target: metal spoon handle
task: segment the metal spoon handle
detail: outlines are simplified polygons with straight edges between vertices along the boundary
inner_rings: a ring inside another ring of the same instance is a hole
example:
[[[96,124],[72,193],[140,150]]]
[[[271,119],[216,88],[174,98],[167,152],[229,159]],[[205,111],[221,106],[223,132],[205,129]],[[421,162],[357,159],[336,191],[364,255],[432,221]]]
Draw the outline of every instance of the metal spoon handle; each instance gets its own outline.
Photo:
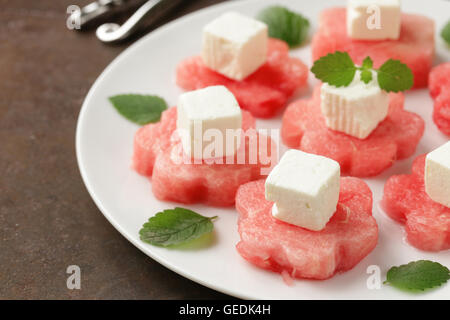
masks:
[[[152,23],[163,17],[168,12],[183,1],[181,0],[149,0],[140,7],[125,23],[121,25],[114,23],[106,23],[98,27],[96,31],[96,35],[98,39],[104,42],[113,42],[125,39],[135,31],[147,17],[151,17]]]
[[[146,1],[144,0],[96,0],[77,10],[73,11],[69,17],[72,25],[76,25],[79,27],[75,30],[86,30],[92,26],[97,22],[104,19],[113,17],[115,15],[123,11],[127,11],[133,8],[136,8],[141,5]]]

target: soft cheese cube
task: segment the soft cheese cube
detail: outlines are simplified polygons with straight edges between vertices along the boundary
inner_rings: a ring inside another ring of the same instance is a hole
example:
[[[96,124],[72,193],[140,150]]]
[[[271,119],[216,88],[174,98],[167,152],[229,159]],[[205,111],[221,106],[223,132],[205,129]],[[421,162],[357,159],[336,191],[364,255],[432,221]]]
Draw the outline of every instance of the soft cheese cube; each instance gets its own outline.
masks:
[[[447,143],[427,154],[425,168],[425,190],[431,199],[447,207],[450,207],[450,140]]]
[[[234,155],[240,145],[241,139],[242,117],[241,110],[237,101],[232,93],[225,86],[213,86],[185,93],[180,96],[177,108],[177,129],[180,134],[184,152],[191,157],[199,159],[221,157]]]
[[[272,209],[272,215],[279,220],[308,229],[316,231],[323,229],[336,210],[339,196],[340,184],[340,165],[335,161],[325,157],[306,153],[298,150],[291,149],[286,152],[278,163],[271,172],[265,182],[265,196],[267,200],[275,202]]]
[[[360,71],[357,71],[351,84],[346,87],[337,87],[324,83],[321,87],[321,109],[326,121],[326,125],[331,129],[342,132],[360,139],[366,138],[377,127],[379,123],[385,119],[388,113],[389,105],[389,94],[380,89],[377,80],[377,75],[375,71],[372,71],[372,81],[367,84],[360,80]]]
[[[350,38],[362,40],[373,40],[394,39],[398,39],[400,35],[401,17],[400,0],[348,0],[347,9],[347,33]]]
[[[206,66],[215,71],[235,80],[242,80],[260,67],[266,60],[267,50],[268,28],[264,23],[234,12],[228,12],[215,19],[204,27],[203,32],[203,40],[202,57]]]

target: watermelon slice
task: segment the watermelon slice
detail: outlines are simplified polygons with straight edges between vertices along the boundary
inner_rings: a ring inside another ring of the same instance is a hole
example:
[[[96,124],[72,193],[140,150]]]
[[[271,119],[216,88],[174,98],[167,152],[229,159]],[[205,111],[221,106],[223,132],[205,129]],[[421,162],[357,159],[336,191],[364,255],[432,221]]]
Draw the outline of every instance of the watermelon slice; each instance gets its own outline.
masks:
[[[399,40],[368,41],[358,40],[353,40],[347,36],[346,23],[346,8],[331,8],[323,11],[320,16],[319,28],[318,32],[314,35],[312,42],[312,54],[314,61],[327,54],[337,51],[347,51],[356,64],[361,64],[365,57],[370,56],[374,62],[374,67],[378,68],[382,64],[390,58],[400,60],[411,68],[414,75],[414,88],[426,87],[435,52],[434,31],[434,21],[421,15],[406,14],[402,14],[401,31]]]
[[[417,114],[403,110],[404,97],[402,93],[390,93],[390,103],[388,116],[367,138],[362,140],[328,128],[320,109],[320,84],[314,90],[313,97],[308,100],[299,100],[289,105],[283,115],[281,136],[285,144],[291,148],[296,148],[306,152],[326,156],[339,162],[341,166],[341,172],[348,175],[360,177],[377,175],[392,165],[395,160],[410,157],[415,151],[416,147],[424,132],[424,121]]]
[[[268,55],[266,63],[251,75],[241,81],[236,81],[228,78],[208,68],[204,65],[200,56],[188,58],[180,63],[177,68],[176,77],[176,81],[179,86],[186,90],[194,90],[214,85],[224,85],[234,94],[239,103],[242,108],[251,112],[253,116],[257,117],[266,118],[273,117],[285,104],[288,98],[292,96],[296,90],[306,85],[308,73],[308,68],[299,59],[288,57],[289,49],[286,43],[277,39],[269,39],[268,44]]]
[[[425,155],[421,155],[414,160],[411,174],[396,175],[389,178],[385,185],[383,198],[381,204],[386,213],[393,219],[405,224],[405,228],[408,242],[419,249],[429,251],[437,251],[450,249],[450,209],[432,200],[425,191],[424,179]]]
[[[276,156],[276,147],[272,140],[268,139],[264,149],[259,147],[265,145],[257,142],[260,136],[255,130],[248,130],[255,128],[255,121],[249,112],[242,110],[242,129],[248,133],[254,133],[254,135],[249,134],[233,159],[221,158],[222,163],[203,161],[199,163],[193,162],[186,162],[179,137],[175,132],[176,126],[177,112],[176,108],[171,108],[163,112],[160,122],[153,124],[149,124],[139,129],[135,135],[134,144],[133,165],[136,171],[142,175],[151,177],[153,194],[160,200],[172,201],[184,203],[193,203],[200,202],[214,206],[230,206],[234,204],[236,191],[241,184],[262,178],[261,168],[269,168],[272,164],[272,155]],[[257,161],[250,161],[251,151],[254,147],[258,148]],[[238,159],[245,159],[245,161],[238,162]]]
[[[450,61],[439,65],[433,68],[429,76],[429,86],[430,94],[435,101],[434,106],[433,119],[438,128],[446,135],[450,135]]]
[[[341,181],[340,194],[336,212],[323,230],[319,231],[312,231],[274,219],[271,213],[273,203],[266,200],[264,194],[264,180],[255,181],[244,184],[238,190],[236,197],[236,207],[239,213],[238,228],[241,239],[236,248],[243,258],[259,267],[283,274],[287,273],[294,278],[326,279],[332,277],[336,272],[345,271],[351,269],[373,250],[377,244],[378,234],[378,228],[375,220],[372,216],[372,194],[367,184],[358,178],[344,177]]]

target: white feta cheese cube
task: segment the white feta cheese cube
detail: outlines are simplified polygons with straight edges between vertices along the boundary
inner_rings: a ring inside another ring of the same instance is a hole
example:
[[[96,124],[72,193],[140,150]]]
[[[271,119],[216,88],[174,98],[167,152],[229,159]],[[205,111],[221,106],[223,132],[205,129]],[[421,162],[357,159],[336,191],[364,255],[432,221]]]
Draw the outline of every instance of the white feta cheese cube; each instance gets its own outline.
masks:
[[[340,183],[340,165],[335,161],[328,158],[291,149],[286,152],[278,163],[271,172],[265,182],[265,199],[275,202],[272,209],[272,215],[278,219],[297,226],[316,231],[323,229],[336,210],[339,197]]]
[[[241,110],[237,101],[232,93],[225,86],[213,86],[182,94],[179,98],[177,109],[177,128],[180,135],[184,152],[191,157],[199,159],[212,158],[234,155],[240,145],[241,139],[242,117]]]
[[[426,158],[425,173],[425,190],[431,199],[447,207],[450,207],[450,140],[447,143],[427,154]]]
[[[400,35],[401,23],[401,15],[400,0],[348,0],[347,7],[347,33],[350,38],[361,40],[373,40],[398,39]]]
[[[321,88],[321,111],[325,118],[327,126],[332,129],[362,139],[366,138],[377,127],[379,123],[385,119],[388,113],[389,105],[389,94],[381,89],[378,84],[376,71],[372,71],[372,81],[367,84],[360,80],[360,71],[357,71],[351,84],[346,87],[336,87],[323,82]]]
[[[228,12],[215,19],[204,27],[203,32],[203,40],[202,57],[204,62],[207,67],[232,79],[239,80],[243,79],[252,73],[265,63],[267,54],[267,49],[268,29],[266,24],[256,20],[234,12]]]

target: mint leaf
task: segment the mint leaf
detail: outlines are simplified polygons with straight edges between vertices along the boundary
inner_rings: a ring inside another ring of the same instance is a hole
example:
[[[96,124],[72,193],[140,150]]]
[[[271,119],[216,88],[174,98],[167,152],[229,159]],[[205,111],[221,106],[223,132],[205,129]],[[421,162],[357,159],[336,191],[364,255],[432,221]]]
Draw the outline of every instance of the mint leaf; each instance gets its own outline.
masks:
[[[447,44],[448,45],[450,46],[450,21],[448,21],[448,22],[444,27],[441,32],[441,36]]]
[[[392,267],[387,273],[387,278],[385,282],[390,284],[400,289],[416,291],[418,290],[422,291],[428,289],[439,286],[447,282],[450,278],[450,273],[449,269],[439,263],[426,260],[420,260],[396,267]]]
[[[389,59],[377,70],[378,74],[378,81],[380,88],[388,92],[396,92],[403,91],[409,89],[413,86],[413,74],[411,70],[407,65],[402,63],[398,60]]]
[[[291,47],[297,46],[303,43],[308,35],[309,27],[309,21],[301,15],[281,6],[271,6],[264,9],[257,15],[257,19],[267,24],[270,38],[271,37],[280,39],[284,41]]]
[[[372,69],[373,65],[373,63],[372,59],[368,56],[363,60],[362,67],[364,69]]]
[[[361,80],[366,84],[368,84],[372,79],[372,72],[369,70],[365,70],[361,71]]]
[[[368,56],[363,60],[362,65],[360,68],[357,69],[361,70],[361,74],[360,77],[362,81],[366,84],[367,84],[371,81],[373,76],[372,73],[373,62],[371,58]]]
[[[314,62],[311,70],[317,78],[323,82],[327,82],[328,84],[336,86],[336,87],[347,86],[351,83],[355,75],[357,69],[347,52],[336,51],[320,58]]]
[[[141,240],[153,245],[166,247],[181,244],[200,237],[202,235],[211,232],[213,229],[213,225],[212,220],[217,217],[205,217],[191,210],[179,207],[175,208],[162,211],[149,219],[147,223],[145,223],[139,232]]]
[[[131,121],[141,125],[153,122],[159,122],[162,112],[167,109],[167,104],[163,99],[157,96],[151,95],[129,94],[122,94],[109,97],[109,100],[118,112],[126,118]]]

